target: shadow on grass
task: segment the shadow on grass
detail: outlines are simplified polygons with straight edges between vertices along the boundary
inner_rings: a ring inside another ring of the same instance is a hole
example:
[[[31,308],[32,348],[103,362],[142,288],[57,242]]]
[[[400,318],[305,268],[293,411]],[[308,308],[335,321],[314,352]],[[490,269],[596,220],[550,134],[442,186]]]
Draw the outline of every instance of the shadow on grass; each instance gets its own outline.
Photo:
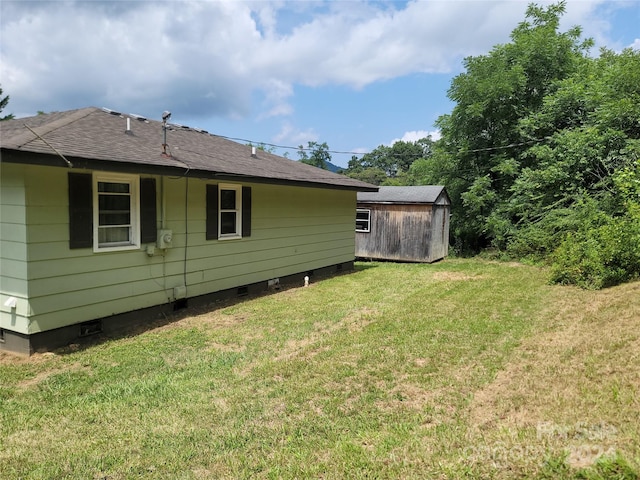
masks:
[[[270,287],[257,290],[249,290],[239,293],[240,289],[234,288],[211,295],[180,300],[157,307],[153,307],[148,311],[128,312],[122,315],[131,319],[131,325],[123,325],[93,334],[77,338],[67,345],[52,349],[51,352],[58,355],[65,355],[86,350],[107,342],[137,336],[144,333],[176,323],[188,317],[202,315],[243,303],[247,301],[299,288],[305,288],[303,283],[296,281],[289,281],[278,284],[274,289]],[[374,264],[361,264],[355,263],[352,270],[342,270],[329,274],[315,274],[311,271],[306,273],[312,278],[312,283],[337,277],[356,273],[378,266]],[[98,321],[108,320],[108,316]],[[214,297],[219,294],[219,298]],[[45,353],[41,351],[35,353]]]

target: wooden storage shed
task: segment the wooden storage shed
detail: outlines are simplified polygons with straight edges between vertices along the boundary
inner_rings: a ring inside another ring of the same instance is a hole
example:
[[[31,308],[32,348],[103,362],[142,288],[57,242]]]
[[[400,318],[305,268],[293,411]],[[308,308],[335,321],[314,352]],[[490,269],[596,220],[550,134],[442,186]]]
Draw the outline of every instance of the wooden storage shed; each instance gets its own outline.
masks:
[[[448,253],[449,234],[450,199],[444,186],[412,186],[402,187],[388,186],[380,188],[378,192],[358,192],[357,197],[356,228],[356,257],[361,258],[413,262],[424,262],[431,263],[446,257]]]

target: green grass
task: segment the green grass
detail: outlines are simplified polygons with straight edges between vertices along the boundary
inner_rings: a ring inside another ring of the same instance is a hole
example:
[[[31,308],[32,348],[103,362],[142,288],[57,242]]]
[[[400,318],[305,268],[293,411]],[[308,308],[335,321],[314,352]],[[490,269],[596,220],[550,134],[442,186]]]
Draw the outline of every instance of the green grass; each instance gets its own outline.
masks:
[[[79,350],[40,355],[24,361],[5,356],[0,362],[0,479],[261,478],[636,478],[640,461],[640,359],[640,282],[598,292],[546,285],[546,272],[536,267],[471,259],[455,259],[433,264],[358,263],[354,272],[271,295],[218,306],[131,337],[114,339]]]

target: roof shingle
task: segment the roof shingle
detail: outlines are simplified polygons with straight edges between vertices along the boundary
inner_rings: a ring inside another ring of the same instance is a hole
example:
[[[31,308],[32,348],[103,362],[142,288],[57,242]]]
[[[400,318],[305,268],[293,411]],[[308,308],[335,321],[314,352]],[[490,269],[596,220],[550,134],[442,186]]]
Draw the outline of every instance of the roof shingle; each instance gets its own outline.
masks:
[[[0,147],[3,153],[20,152],[55,155],[61,154],[73,161],[75,159],[106,162],[113,167],[124,164],[148,168],[178,169],[182,175],[198,177],[239,177],[277,183],[291,183],[363,191],[376,191],[377,187],[369,184],[260,150],[252,157],[251,147],[196,129],[169,124],[167,130],[167,155],[163,154],[163,131],[161,122],[93,107],[49,114],[0,122]],[[131,130],[127,132],[127,118],[130,118]]]
[[[444,186],[431,186],[380,186],[378,192],[359,192],[357,195],[358,202],[385,203],[435,203],[440,195],[446,190]]]

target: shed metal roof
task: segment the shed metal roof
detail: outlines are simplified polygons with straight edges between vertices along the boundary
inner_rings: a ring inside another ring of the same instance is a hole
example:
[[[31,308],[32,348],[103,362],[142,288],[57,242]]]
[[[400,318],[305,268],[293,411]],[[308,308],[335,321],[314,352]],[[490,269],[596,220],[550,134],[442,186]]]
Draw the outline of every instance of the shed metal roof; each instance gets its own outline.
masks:
[[[2,162],[15,162],[67,166],[61,157],[68,159],[74,167],[119,169],[209,178],[239,179],[270,183],[279,183],[363,191],[377,191],[376,186],[257,149],[254,157],[251,147],[198,129],[169,124],[166,132],[167,154],[163,154],[163,137],[162,122],[94,107],[80,109],[0,122],[0,146],[2,153]],[[128,118],[131,129],[126,132]]]
[[[382,203],[435,203],[444,191],[446,196],[446,191],[444,186],[381,186],[377,192],[358,192],[357,197],[357,202]],[[447,203],[449,203],[448,196],[447,197]]]

